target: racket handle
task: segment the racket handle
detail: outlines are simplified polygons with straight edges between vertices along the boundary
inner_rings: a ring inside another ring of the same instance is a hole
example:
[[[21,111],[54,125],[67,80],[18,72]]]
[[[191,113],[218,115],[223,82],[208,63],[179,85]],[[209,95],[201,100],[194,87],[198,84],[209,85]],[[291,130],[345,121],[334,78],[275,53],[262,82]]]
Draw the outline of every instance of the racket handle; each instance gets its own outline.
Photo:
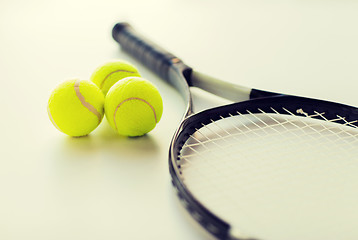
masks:
[[[166,80],[170,82],[169,75],[169,70],[171,66],[176,65],[176,69],[180,69],[184,75],[187,70],[192,70],[184,64],[181,60],[172,54],[155,44],[148,40],[142,36],[137,32],[127,23],[117,23],[114,27],[112,33],[114,40],[118,42],[124,50],[136,58],[140,61],[150,69]]]

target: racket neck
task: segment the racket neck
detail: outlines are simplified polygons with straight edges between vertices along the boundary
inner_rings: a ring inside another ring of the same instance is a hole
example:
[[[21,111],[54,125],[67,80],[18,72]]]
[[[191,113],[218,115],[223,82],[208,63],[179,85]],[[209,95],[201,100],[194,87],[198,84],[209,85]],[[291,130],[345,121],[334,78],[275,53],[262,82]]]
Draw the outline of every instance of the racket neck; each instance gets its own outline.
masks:
[[[265,91],[257,89],[252,89],[250,93],[250,99],[254,99],[261,98],[277,96],[282,95],[284,94],[275,93],[267,91]]]
[[[252,99],[268,97],[277,96],[282,94],[275,93],[256,89],[254,89],[239,85],[223,81],[207,75],[196,71],[192,71],[191,77],[189,82],[190,86],[198,87],[217,96],[227,99],[234,102],[240,102]]]
[[[174,63],[169,67],[168,72],[168,76],[166,79],[170,85],[172,85],[180,94],[186,104],[186,110],[184,115],[183,118],[185,118],[193,113],[192,103],[192,99],[189,87],[191,84],[191,75],[193,70],[182,62],[183,61],[178,61],[180,62]]]
[[[229,100],[234,102],[238,102],[245,101],[250,99],[251,88],[246,87],[219,80],[215,78],[199,72],[193,71],[191,77],[190,82],[191,86],[197,87],[215,95]]]

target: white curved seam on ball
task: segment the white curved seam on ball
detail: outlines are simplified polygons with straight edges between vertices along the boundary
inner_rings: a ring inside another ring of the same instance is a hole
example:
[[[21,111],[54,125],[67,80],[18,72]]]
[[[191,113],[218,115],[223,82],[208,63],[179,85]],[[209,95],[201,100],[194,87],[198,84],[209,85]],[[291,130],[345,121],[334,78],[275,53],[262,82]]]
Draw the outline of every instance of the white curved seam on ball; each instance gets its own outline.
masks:
[[[105,77],[101,83],[100,88],[102,89],[104,84],[107,79],[108,78],[113,74],[117,72],[121,72],[132,73],[137,73],[135,72],[124,70],[117,70],[112,72],[111,72]]]
[[[140,98],[133,97],[131,98],[126,99],[119,103],[115,110],[114,115],[113,113],[113,118],[116,130],[117,129],[119,128],[117,128],[116,119],[115,121],[117,111],[122,104],[128,101],[133,100],[138,100],[143,102],[147,104],[152,110],[154,115],[155,121],[156,124],[157,122],[157,118],[156,113],[154,108],[150,103],[145,100]]]
[[[99,124],[101,122],[102,118],[101,114],[98,112],[96,108],[86,101],[84,96],[81,94],[80,89],[80,80],[76,80],[75,84],[74,85],[74,89],[78,98],[83,106],[89,110],[91,112],[97,116]]]
[[[48,110],[48,114],[50,119],[53,124],[58,130],[62,132],[62,131],[58,126],[54,120],[51,113],[49,106],[48,104],[47,108]]]

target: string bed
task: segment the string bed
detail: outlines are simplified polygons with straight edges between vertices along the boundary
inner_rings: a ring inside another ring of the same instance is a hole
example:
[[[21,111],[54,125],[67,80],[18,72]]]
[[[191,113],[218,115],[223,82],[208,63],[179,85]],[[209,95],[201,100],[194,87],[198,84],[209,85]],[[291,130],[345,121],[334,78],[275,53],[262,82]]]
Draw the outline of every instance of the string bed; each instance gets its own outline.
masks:
[[[358,129],[355,125],[356,121],[348,121],[338,115],[332,119],[327,119],[324,112],[316,112],[310,116],[301,109],[297,110],[302,116],[297,116],[286,109],[282,109],[288,114],[281,114],[271,107],[272,113],[266,113],[259,109],[260,114],[254,114],[248,111],[242,112],[205,124],[195,130],[182,147],[177,163],[180,168],[182,181],[196,199],[218,216],[231,225],[239,228],[241,232],[260,239],[272,240],[319,239],[356,239],[358,232],[357,228],[358,216]]]

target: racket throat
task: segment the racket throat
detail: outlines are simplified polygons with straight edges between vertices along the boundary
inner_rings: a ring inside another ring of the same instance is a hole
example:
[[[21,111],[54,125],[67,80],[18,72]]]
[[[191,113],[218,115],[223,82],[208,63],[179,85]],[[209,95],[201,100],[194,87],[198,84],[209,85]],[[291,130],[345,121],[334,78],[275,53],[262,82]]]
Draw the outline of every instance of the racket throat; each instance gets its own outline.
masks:
[[[250,99],[254,99],[268,97],[270,97],[282,95],[284,94],[280,94],[267,91],[260,90],[256,89],[252,89],[250,93]]]
[[[191,75],[190,82],[192,86],[197,87],[215,95],[229,100],[234,102],[238,102],[245,101],[250,99],[251,88],[249,88],[226,82],[217,79],[202,73],[195,71],[193,71]]]
[[[204,90],[213,94],[232,101],[235,102],[239,102],[259,98],[269,97],[283,95],[276,93],[255,89],[250,88],[243,86],[226,82],[220,80],[199,72],[193,71],[191,75],[190,82],[192,86],[200,88]]]

